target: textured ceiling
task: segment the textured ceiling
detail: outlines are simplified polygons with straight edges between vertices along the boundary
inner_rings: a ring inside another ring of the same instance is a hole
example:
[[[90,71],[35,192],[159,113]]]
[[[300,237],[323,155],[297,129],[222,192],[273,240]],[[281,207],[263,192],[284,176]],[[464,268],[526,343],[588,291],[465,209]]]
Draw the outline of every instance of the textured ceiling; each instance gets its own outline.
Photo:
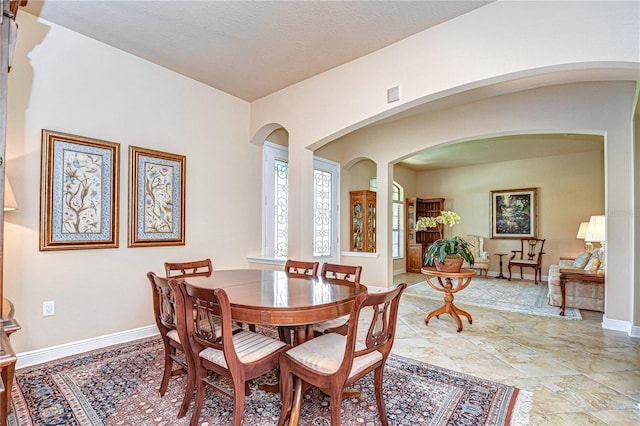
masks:
[[[245,100],[252,101],[394,43],[402,39],[489,3],[489,1],[102,1],[30,0],[24,10],[29,13],[120,49]]]
[[[183,1],[161,1],[29,0],[24,11],[137,56],[245,100],[252,101],[394,43],[414,34],[483,6],[491,1]],[[416,170],[432,169],[528,158],[544,155],[556,155],[603,148],[602,138],[579,137],[563,135],[527,136],[475,141],[432,148],[405,160],[403,164]]]

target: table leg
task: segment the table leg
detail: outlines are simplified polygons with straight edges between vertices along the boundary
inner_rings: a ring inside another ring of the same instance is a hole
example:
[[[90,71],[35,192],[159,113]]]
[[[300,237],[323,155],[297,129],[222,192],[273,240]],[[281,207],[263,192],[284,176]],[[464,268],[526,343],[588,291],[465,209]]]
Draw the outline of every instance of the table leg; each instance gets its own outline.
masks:
[[[565,280],[561,278],[560,280],[561,298],[561,307],[560,316],[564,316],[565,314]]]

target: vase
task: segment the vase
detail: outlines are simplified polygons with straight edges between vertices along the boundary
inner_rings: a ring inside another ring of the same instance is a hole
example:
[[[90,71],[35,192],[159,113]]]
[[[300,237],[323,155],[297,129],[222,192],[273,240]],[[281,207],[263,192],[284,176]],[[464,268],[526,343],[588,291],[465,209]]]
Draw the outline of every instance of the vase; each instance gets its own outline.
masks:
[[[446,272],[459,273],[462,267],[464,260],[463,258],[445,258],[444,264],[440,263],[436,257],[434,260],[434,265],[437,271]]]

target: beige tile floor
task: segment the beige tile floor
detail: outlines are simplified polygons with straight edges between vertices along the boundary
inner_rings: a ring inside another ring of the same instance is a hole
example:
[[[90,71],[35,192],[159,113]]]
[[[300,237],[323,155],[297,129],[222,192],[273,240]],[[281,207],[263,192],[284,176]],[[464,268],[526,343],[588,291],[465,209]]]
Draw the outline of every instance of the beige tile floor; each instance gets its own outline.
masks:
[[[601,329],[602,313],[581,310],[583,321],[514,313],[458,304],[472,315],[473,321],[471,325],[463,318],[464,330],[458,334],[454,320],[448,315],[432,318],[427,326],[424,322],[425,315],[443,304],[438,302],[404,295],[402,299],[393,353],[516,387],[533,393],[530,425],[640,425],[640,339],[630,337],[624,332]],[[415,283],[422,280],[420,274],[401,274],[394,277],[395,282]]]

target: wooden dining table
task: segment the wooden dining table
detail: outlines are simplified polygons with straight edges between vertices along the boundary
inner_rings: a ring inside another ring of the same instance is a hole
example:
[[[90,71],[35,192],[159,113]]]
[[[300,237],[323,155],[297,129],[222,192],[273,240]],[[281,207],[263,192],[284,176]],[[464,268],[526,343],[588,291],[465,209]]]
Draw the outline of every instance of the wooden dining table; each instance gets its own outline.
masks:
[[[290,326],[295,329],[293,345],[297,345],[313,337],[313,324],[349,314],[357,294],[368,292],[366,286],[348,281],[318,277],[291,275],[279,270],[244,269],[214,270],[210,276],[185,278],[190,285],[208,289],[223,288],[227,294],[230,302],[232,318],[237,322],[275,326]],[[298,380],[295,386],[295,395],[291,415],[291,420],[299,418],[302,401],[303,385]]]

